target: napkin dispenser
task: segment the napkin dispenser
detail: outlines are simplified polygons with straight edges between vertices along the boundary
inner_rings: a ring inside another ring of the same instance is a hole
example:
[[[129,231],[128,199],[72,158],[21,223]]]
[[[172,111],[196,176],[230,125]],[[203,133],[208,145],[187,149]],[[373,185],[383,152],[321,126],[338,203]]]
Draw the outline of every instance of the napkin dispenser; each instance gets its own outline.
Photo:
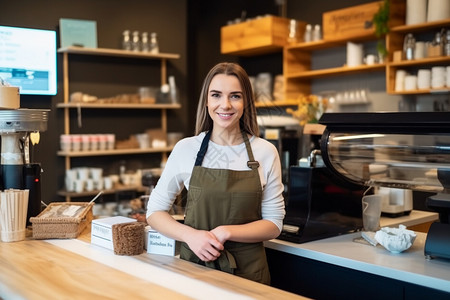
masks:
[[[325,164],[334,175],[350,182],[370,187],[382,187],[406,189],[435,193],[427,199],[428,207],[439,212],[439,222],[431,226],[428,233],[424,252],[427,257],[435,257],[450,258],[450,226],[449,222],[450,198],[450,112],[386,112],[382,113],[324,113],[319,122],[326,126],[320,142],[321,153]]]

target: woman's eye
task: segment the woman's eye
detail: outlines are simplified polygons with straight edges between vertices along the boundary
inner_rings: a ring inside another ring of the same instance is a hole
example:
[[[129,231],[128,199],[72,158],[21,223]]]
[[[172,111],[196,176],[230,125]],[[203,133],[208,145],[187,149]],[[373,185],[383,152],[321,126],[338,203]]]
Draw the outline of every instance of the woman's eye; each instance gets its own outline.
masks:
[[[241,95],[237,94],[234,94],[230,97],[233,99],[241,99],[242,98]]]
[[[212,93],[210,96],[215,98],[220,97],[220,94],[218,93]]]

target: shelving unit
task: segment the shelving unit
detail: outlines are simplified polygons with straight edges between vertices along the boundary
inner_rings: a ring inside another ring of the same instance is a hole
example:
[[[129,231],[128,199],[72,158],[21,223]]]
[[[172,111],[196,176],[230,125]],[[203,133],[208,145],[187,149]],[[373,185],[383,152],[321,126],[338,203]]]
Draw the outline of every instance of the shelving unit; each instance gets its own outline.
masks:
[[[315,70],[311,69],[311,62],[314,51],[333,48],[343,46],[349,41],[349,37],[337,39],[295,44],[295,45],[285,46],[283,54],[283,66],[285,82],[286,99],[293,99],[297,98],[299,94],[311,94],[311,81],[312,79],[336,76],[362,73],[378,71],[385,71],[386,66],[383,62],[372,65],[363,65],[352,67],[346,67],[344,63],[342,67],[335,67]],[[365,42],[374,41],[377,39],[372,31],[367,33],[353,36],[350,40],[353,42]]]
[[[371,65],[363,65],[352,67],[345,66],[345,59],[342,60],[341,66],[336,66],[320,69],[313,69],[311,65],[313,53],[319,50],[331,49],[345,46],[347,42],[362,43],[376,42],[378,38],[375,34],[374,24],[370,27],[364,27],[360,24],[352,24],[354,27],[349,26],[344,32],[330,32],[324,33],[324,39],[320,41],[304,42],[284,47],[283,52],[283,73],[285,81],[285,91],[286,99],[295,99],[301,94],[311,94],[311,82],[315,79],[332,77],[355,74],[374,72],[386,72],[387,63],[378,63]],[[330,30],[335,30],[340,24],[339,17],[353,18],[356,20],[364,14],[360,10],[363,6],[370,10],[379,9],[373,4],[380,5],[383,3],[374,3],[349,8],[328,13],[327,24]],[[405,13],[405,1],[397,0],[391,1],[389,26],[394,27],[404,23]]]
[[[393,53],[403,49],[403,43],[405,35],[409,33],[417,34],[426,33],[431,33],[444,28],[450,29],[450,19],[419,24],[397,26],[391,28],[386,40],[389,53],[390,53],[389,61],[386,68],[386,83],[387,93],[392,94],[403,95],[445,93],[450,92],[450,88],[448,87],[440,89],[433,89],[409,91],[403,91],[399,92],[395,91],[395,78],[397,70],[409,70],[414,71],[421,67],[428,68],[443,65],[445,66],[450,65],[450,56],[429,57],[415,60],[404,60],[396,62],[393,62]]]
[[[63,57],[63,73],[64,103],[57,103],[57,107],[64,110],[64,134],[70,134],[70,109],[101,109],[105,110],[114,109],[126,110],[138,109],[161,110],[161,129],[166,135],[167,131],[167,109],[181,109],[181,104],[161,104],[157,103],[153,104],[129,103],[73,103],[69,102],[70,89],[69,86],[69,60],[71,55],[104,56],[113,57],[117,57],[125,59],[144,59],[159,60],[161,63],[160,71],[161,85],[166,83],[167,73],[167,59],[177,59],[181,56],[177,54],[166,53],[152,54],[114,49],[98,48],[68,47],[58,49],[58,53],[62,53]],[[65,170],[71,169],[71,159],[78,157],[88,157],[116,155],[130,155],[150,153],[161,153],[163,161],[167,158],[167,154],[172,150],[172,147],[165,147],[161,148],[133,149],[118,149],[98,151],[58,151],[57,155],[65,158]],[[99,191],[94,191],[79,193],[75,193],[62,190],[57,194],[64,197],[70,202],[72,197],[85,197],[95,195]],[[110,194],[131,189],[138,190],[143,187],[132,187],[122,186],[103,192]]]

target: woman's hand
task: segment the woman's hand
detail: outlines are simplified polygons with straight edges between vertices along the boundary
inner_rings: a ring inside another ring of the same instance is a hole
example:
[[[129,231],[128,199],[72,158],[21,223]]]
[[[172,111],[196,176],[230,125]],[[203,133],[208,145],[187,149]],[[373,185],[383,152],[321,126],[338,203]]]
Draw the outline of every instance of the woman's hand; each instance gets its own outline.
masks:
[[[228,240],[230,236],[230,232],[227,230],[227,226],[219,226],[210,231],[212,232],[217,239],[222,245]]]
[[[185,241],[188,245],[191,250],[203,261],[207,262],[216,260],[220,255],[220,251],[224,249],[223,245],[216,237],[212,232],[201,230],[194,230],[185,237]]]

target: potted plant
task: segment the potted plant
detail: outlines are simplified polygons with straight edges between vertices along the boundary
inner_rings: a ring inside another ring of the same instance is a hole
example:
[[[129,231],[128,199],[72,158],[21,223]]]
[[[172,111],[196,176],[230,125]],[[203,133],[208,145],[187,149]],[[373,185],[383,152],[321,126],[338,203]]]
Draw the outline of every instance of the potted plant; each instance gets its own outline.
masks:
[[[377,50],[379,54],[380,61],[384,60],[387,54],[387,50],[386,48],[384,36],[389,32],[389,27],[388,23],[390,15],[390,0],[384,0],[379,9],[377,13],[374,14],[373,19],[373,23],[375,27],[375,34],[379,39],[377,43]]]

